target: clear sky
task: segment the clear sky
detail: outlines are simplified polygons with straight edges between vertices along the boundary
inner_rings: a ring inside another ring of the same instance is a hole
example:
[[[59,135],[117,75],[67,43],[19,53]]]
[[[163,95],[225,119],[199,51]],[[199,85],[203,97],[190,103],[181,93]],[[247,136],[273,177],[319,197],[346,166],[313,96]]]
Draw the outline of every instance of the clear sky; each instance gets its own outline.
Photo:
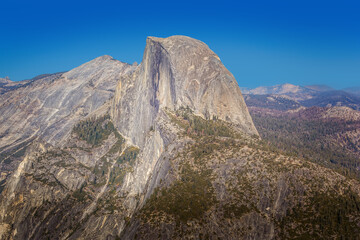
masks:
[[[65,0],[59,1],[33,1],[1,0],[0,5],[0,77],[8,76],[15,81],[29,79],[40,74],[70,70],[96,57],[107,54],[119,60],[130,63],[141,62],[147,36],[166,37],[172,35],[186,35],[200,40],[208,44],[211,49],[217,53],[225,65],[234,75],[241,87],[255,87],[261,85],[273,85],[287,82],[300,85],[324,84],[337,88],[342,88],[360,85],[360,1],[326,1],[290,0],[278,1],[274,0],[260,1],[255,0],[239,1],[219,0],[215,2],[190,0],[176,1],[161,1],[149,0],[144,2],[138,1],[112,1],[108,0],[88,1]]]

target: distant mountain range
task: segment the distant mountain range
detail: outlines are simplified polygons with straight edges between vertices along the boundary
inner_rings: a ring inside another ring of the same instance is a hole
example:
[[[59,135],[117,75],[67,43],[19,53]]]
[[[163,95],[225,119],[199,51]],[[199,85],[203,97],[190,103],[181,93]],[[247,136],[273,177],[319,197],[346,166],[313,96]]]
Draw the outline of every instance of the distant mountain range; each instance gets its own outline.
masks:
[[[342,90],[345,91],[349,93],[356,94],[354,95],[359,95],[360,97],[360,87],[353,87],[349,88],[346,88]]]
[[[291,94],[310,93],[319,92],[338,91],[342,91],[356,95],[360,95],[360,86],[354,87],[344,88],[340,90],[337,90],[329,86],[325,85],[307,85],[305,86],[295,85],[288,83],[284,83],[286,84],[282,84],[271,86],[261,86],[254,88],[249,88],[241,87],[241,90],[243,94],[255,94],[259,95],[272,94]]]
[[[314,90],[320,92],[327,91],[331,91],[336,90],[326,85],[308,85],[306,86],[305,87],[305,88]]]
[[[270,87],[260,87],[253,89],[243,89],[242,92],[250,113],[259,132],[262,138],[268,141],[276,147],[284,150],[312,160],[327,167],[338,170],[346,175],[360,178],[360,143],[359,139],[360,135],[360,100],[359,89],[355,88],[339,90],[334,89],[325,85],[298,86],[290,84],[283,84]]]
[[[355,110],[360,110],[360,88],[352,88],[340,90],[336,90],[325,85],[298,86],[286,83],[286,84],[265,87],[263,86],[252,89],[244,88],[242,89],[246,102],[249,107],[253,106],[264,107],[281,110],[295,109],[301,106],[308,107],[316,106],[321,107],[344,106],[349,107]]]

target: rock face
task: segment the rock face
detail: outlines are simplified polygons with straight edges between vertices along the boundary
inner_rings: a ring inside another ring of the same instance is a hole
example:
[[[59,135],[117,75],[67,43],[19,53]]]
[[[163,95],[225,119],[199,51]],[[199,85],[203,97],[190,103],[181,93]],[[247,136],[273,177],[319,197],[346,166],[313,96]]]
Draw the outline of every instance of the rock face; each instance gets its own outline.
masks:
[[[142,63],[138,65],[128,65],[105,55],[65,73],[43,76],[27,85],[1,95],[0,115],[0,178],[0,239],[119,239],[180,239],[184,238],[267,239],[297,237],[307,237],[308,232],[317,233],[318,226],[325,231],[311,236],[316,238],[354,234],[358,234],[360,214],[359,184],[327,169],[300,159],[269,150],[260,140],[235,79],[218,58],[203,42],[183,36],[175,36],[163,39],[148,37]],[[328,219],[341,218],[340,223],[329,230],[327,225],[315,214],[318,209],[309,207],[315,202],[332,203],[333,198],[339,198],[348,207],[337,212],[331,211],[337,206],[329,204],[319,210]],[[307,221],[314,225],[306,225],[309,229],[295,228]],[[294,219],[295,214],[302,211],[306,213],[299,219]],[[312,198],[320,191],[324,194],[320,200]],[[316,216],[308,220],[306,216]]]
[[[120,76],[133,70],[133,66],[118,61],[113,59],[109,56],[102,56],[79,67],[65,73],[46,76],[34,81],[29,85],[7,93],[0,96],[0,140],[0,148],[5,148],[22,142],[28,140],[33,137],[39,136],[45,140],[52,144],[57,144],[66,138],[75,123],[84,117],[102,107],[114,94],[117,81]]]
[[[216,54],[200,41],[183,36],[175,36],[164,39],[148,37],[142,63],[134,72],[119,81],[115,96],[112,114],[117,127],[125,135],[131,137],[135,144],[141,146],[145,143],[144,133],[148,131],[153,124],[160,110],[164,108],[175,110],[182,106],[187,106],[194,110],[194,113],[208,119],[215,117],[236,124],[245,132],[249,134],[258,134],[254,126],[236,81],[230,72],[225,68]]]

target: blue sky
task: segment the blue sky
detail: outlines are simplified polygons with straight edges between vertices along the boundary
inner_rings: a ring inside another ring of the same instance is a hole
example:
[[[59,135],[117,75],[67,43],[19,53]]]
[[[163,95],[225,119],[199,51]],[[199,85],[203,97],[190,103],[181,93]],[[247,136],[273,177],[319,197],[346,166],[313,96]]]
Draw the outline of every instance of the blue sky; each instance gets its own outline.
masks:
[[[261,85],[273,85],[287,82],[301,85],[324,84],[337,88],[342,88],[360,85],[360,1],[295,1],[226,1],[150,1],[112,1],[108,0],[96,1],[29,1],[1,0],[0,5],[1,14],[0,21],[0,77],[8,76],[13,80],[29,79],[40,74],[70,70],[96,57],[107,54],[125,62],[141,62],[147,36],[166,37],[172,35],[185,35],[196,38],[208,44],[211,49],[219,55],[225,65],[234,75],[241,87],[255,87]]]

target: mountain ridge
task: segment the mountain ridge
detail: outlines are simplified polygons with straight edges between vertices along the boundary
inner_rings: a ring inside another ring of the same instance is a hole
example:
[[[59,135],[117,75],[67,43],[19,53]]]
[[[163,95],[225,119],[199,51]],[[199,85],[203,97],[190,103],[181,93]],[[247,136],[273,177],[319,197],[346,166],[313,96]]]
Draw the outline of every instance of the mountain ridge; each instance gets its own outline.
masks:
[[[167,108],[174,110],[182,106],[187,106],[194,110],[195,113],[208,119],[213,117],[217,117],[225,121],[232,121],[237,124],[246,132],[252,134],[257,134],[236,81],[221,63],[217,55],[208,48],[207,45],[197,40],[182,36],[174,36],[164,39],[151,37],[147,38],[147,43],[144,53],[144,59],[140,66],[133,73],[133,75],[121,80],[118,85],[112,114],[121,132],[131,138],[131,134],[135,136],[140,136],[142,132],[147,131],[151,126],[158,112],[163,108]],[[117,116],[126,110],[129,117],[133,115],[129,109],[125,109],[121,106],[134,104],[133,110],[141,109],[144,105],[151,108],[142,109],[138,114],[147,114],[142,118],[147,120],[140,125],[124,128],[133,121],[123,120]],[[131,100],[124,91],[131,91],[139,94],[135,99]],[[145,140],[133,139],[134,143],[141,146]],[[131,131],[137,131],[137,133],[131,133]],[[150,101],[150,106],[146,103]],[[117,97],[118,94],[123,98]],[[209,75],[207,71],[213,74]]]
[[[343,236],[350,238],[359,234],[360,214],[360,191],[358,181],[349,179],[331,170],[272,148],[260,139],[236,80],[221,62],[219,57],[203,42],[184,36],[174,36],[167,38],[147,37],[142,63],[137,66],[119,62],[106,54],[65,73],[40,79],[25,87],[0,95],[0,169],[0,239],[181,239],[185,238],[266,239],[299,237],[324,238]]]
[[[334,106],[346,106],[356,110],[360,110],[360,97],[357,95],[349,91],[339,90],[335,90],[325,85],[314,85],[306,87],[303,87],[290,84],[284,84],[282,85],[278,85],[267,87],[260,87],[253,89],[246,89],[244,92],[245,98],[249,101],[246,103],[250,106],[255,106],[261,103],[258,101],[263,101],[262,105],[270,104],[271,101],[274,108],[278,107],[281,108],[288,107],[292,109],[296,106],[312,107],[313,106],[325,107]],[[287,101],[287,107],[282,103]]]

